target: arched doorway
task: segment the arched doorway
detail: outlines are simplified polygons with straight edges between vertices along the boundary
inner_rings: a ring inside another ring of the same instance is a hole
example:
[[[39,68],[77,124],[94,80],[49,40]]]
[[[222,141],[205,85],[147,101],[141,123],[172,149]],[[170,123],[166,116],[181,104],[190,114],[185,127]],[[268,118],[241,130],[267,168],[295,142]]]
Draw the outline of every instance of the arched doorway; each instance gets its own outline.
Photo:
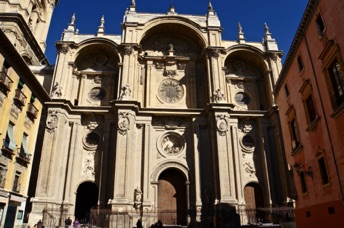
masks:
[[[246,211],[249,223],[250,222],[257,222],[258,219],[264,219],[265,214],[263,209],[264,207],[264,200],[262,191],[259,185],[255,183],[250,183],[245,186],[244,193],[245,200],[246,204]]]
[[[186,192],[185,177],[181,173],[176,170],[172,169],[168,169],[163,172],[159,177],[158,194],[158,219],[162,221],[163,224],[172,225],[186,225],[187,209],[187,201]]]
[[[85,182],[81,184],[80,184],[77,190],[76,204],[75,211],[75,217],[78,218],[81,223],[85,223],[89,222],[90,216],[90,209],[95,206],[97,206],[98,198],[98,188],[95,183],[89,182]]]

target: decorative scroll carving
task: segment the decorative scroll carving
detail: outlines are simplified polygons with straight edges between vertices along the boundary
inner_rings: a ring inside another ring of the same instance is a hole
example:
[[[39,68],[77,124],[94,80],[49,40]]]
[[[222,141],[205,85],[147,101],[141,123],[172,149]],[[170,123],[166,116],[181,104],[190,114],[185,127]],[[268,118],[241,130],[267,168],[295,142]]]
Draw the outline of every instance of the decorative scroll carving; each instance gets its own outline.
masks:
[[[57,123],[58,119],[57,114],[60,112],[56,110],[49,110],[48,112],[48,116],[46,122],[46,128],[49,133],[53,133],[54,132],[56,127],[57,127]]]
[[[244,89],[244,82],[242,81],[235,80],[231,80],[232,85],[234,85],[236,89]]]
[[[217,116],[217,121],[216,125],[217,127],[217,131],[218,131],[220,136],[225,136],[227,134],[228,128],[228,121],[227,123],[228,116],[226,115],[217,115],[216,118]]]
[[[169,103],[175,103],[179,101],[183,98],[184,94],[184,89],[182,85],[180,85],[179,81],[169,78],[164,80],[160,83],[158,92],[159,96],[164,102]]]
[[[213,95],[212,99],[214,103],[223,103],[225,102],[225,98],[224,95],[220,89],[217,89],[213,94]]]
[[[155,64],[156,69],[163,69],[165,66],[166,65],[162,62],[156,61]]]
[[[185,118],[181,117],[170,116],[166,116],[168,117],[153,117],[153,121],[152,124],[158,126],[163,126],[167,129],[175,129],[179,127],[184,126],[187,121],[189,121]]]
[[[128,130],[129,130],[130,124],[130,122],[129,117],[130,113],[124,112],[120,112],[119,115],[118,126],[118,130],[121,135],[126,135]]]
[[[248,161],[244,163],[244,168],[247,174],[248,173],[250,176],[250,177],[254,176],[256,172],[256,170],[253,164],[249,161]]]
[[[101,84],[102,80],[103,79],[99,76],[97,76],[94,78],[94,82],[97,84]]]
[[[243,132],[244,133],[248,133],[253,129],[252,122],[249,120],[242,120],[244,121],[240,121],[238,128],[239,126],[239,131]]]
[[[178,62],[177,65],[177,69],[180,70],[185,70],[187,65],[186,63],[182,63]]]
[[[86,156],[85,155],[84,161],[82,173],[84,177],[86,177],[88,179],[94,180],[95,176],[94,163],[94,155],[92,155],[91,153]]]
[[[121,90],[122,90],[121,94],[119,98],[119,100],[129,100],[131,97],[131,89],[129,85],[126,85],[122,87]]]
[[[163,75],[166,76],[173,77],[177,76],[177,71],[175,70],[166,70],[166,68]]]
[[[54,97],[58,98],[62,96],[62,86],[58,83],[60,82],[56,82],[53,88],[52,89],[52,90],[50,97],[52,98],[56,98]]]

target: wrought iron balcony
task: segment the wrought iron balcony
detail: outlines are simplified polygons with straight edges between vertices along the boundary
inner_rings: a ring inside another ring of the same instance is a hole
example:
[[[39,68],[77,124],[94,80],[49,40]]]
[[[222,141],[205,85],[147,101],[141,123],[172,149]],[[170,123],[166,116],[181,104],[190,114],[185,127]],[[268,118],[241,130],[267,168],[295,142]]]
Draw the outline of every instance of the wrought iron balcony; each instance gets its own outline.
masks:
[[[15,104],[20,108],[25,105],[25,101],[26,97],[22,91],[20,90],[22,89],[17,88],[15,91],[15,95],[14,100]]]
[[[16,159],[18,163],[24,166],[28,166],[26,165],[30,163],[30,158],[31,154],[26,153],[24,149],[23,148],[23,147],[17,149],[17,155]]]
[[[10,92],[11,86],[11,85],[13,82],[8,76],[5,72],[1,71],[0,72],[0,88],[2,92],[3,92],[6,96],[9,90]]]
[[[8,138],[4,138],[6,139],[3,139],[3,144],[1,148],[1,151],[3,155],[11,159],[14,154],[14,152],[11,148],[10,150],[10,140]]]
[[[38,113],[38,109],[35,107],[33,103],[29,103],[28,106],[27,112],[27,116],[32,120],[37,118]]]

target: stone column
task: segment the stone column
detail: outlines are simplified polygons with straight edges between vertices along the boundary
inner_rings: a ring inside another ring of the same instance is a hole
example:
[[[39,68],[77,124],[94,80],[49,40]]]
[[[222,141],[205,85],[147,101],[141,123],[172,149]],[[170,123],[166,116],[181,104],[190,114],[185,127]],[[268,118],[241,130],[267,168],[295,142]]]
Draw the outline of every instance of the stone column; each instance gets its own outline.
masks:
[[[133,144],[130,142],[133,138],[135,131],[131,130],[135,128],[134,117],[135,114],[130,110],[126,109],[119,109],[118,112],[117,136],[116,153],[115,173],[114,190],[114,199],[112,200],[113,208],[118,206],[120,210],[124,210],[124,208],[129,206],[130,200],[130,196],[129,181],[131,177],[130,169],[131,163],[130,157],[131,157],[130,153],[133,153]]]
[[[201,195],[201,185],[200,168],[201,164],[200,159],[200,154],[199,156],[200,150],[198,149],[199,145],[199,139],[198,141],[199,135],[199,123],[194,123],[195,119],[193,119],[194,127],[194,135],[193,142],[194,140],[194,145],[193,152],[194,150],[195,172],[194,182],[195,188],[195,193],[196,207],[195,209],[197,214],[196,215],[196,222],[200,222],[201,220],[201,210],[202,206]]]

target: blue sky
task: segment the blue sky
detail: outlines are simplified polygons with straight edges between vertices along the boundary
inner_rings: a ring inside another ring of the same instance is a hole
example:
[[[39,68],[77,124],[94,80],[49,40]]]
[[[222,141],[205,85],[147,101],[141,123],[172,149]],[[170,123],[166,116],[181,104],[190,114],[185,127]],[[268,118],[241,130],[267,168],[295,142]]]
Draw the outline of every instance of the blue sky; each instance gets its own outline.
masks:
[[[266,22],[274,39],[278,42],[279,49],[284,52],[284,56],[283,61],[286,56],[304,11],[309,0],[265,0],[261,1],[257,0],[211,0],[212,4],[221,22],[223,28],[222,39],[227,40],[236,40],[238,21],[242,25],[244,34],[247,41],[256,41],[260,42],[264,34],[264,23]],[[56,56],[56,49],[54,43],[60,39],[63,31],[67,26],[73,13],[77,14],[75,24],[81,34],[95,34],[100,23],[101,16],[104,15],[105,19],[105,34],[121,34],[121,25],[125,10],[130,4],[131,0],[60,0],[54,12],[48,36],[46,54],[50,63],[54,65]],[[172,1],[178,14],[188,14],[205,15],[207,12],[208,0],[136,0],[136,11],[141,12],[164,13],[168,12]]]

